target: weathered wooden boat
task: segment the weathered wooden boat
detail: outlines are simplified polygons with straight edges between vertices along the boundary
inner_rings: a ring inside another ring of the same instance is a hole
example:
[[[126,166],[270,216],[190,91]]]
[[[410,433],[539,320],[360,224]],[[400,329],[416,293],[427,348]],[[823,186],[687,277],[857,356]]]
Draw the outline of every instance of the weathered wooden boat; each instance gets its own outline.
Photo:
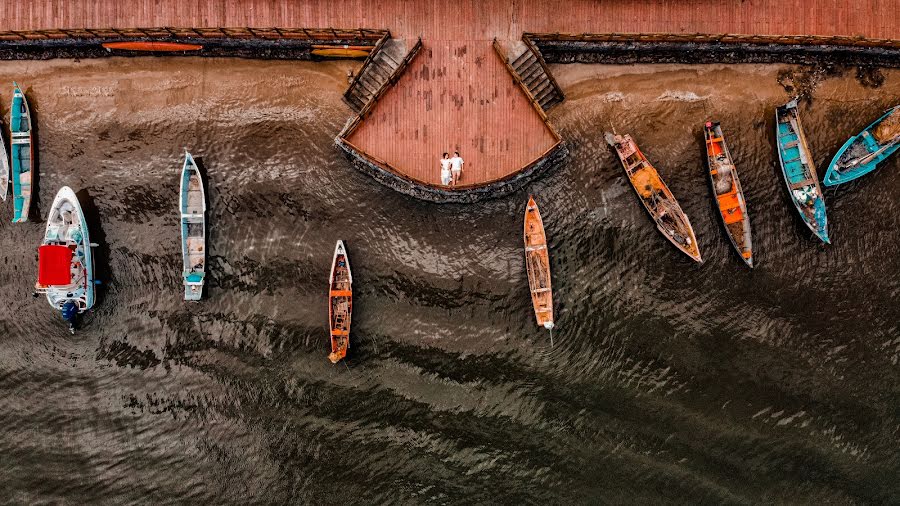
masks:
[[[30,211],[32,187],[33,163],[32,131],[30,114],[26,98],[24,94],[15,82],[11,109],[10,129],[11,161],[11,175],[14,205],[14,213],[13,222],[26,222]]]
[[[168,52],[197,51],[203,48],[203,45],[195,44],[159,41],[122,41],[120,42],[113,42],[103,43],[102,46],[108,50],[138,51],[147,52]]]
[[[10,171],[9,160],[2,134],[0,134],[0,160],[0,199],[5,201],[7,197],[9,184],[10,184]]]
[[[549,330],[554,328],[553,304],[551,278],[547,242],[543,224],[539,209],[532,195],[526,206],[524,222],[524,237],[525,259],[530,291],[537,324]]]
[[[797,100],[795,99],[776,109],[776,141],[779,158],[789,195],[804,223],[825,243],[831,243],[828,235],[826,210],[823,192],[820,186],[812,157],[800,121],[797,108]]]
[[[832,186],[856,179],[875,170],[877,166],[900,148],[900,104],[888,110],[878,119],[861,132],[847,140],[834,157],[829,166],[823,181],[825,186]]]
[[[718,210],[730,241],[737,252],[749,267],[753,268],[753,256],[751,230],[750,222],[745,199],[740,181],[732,158],[726,144],[720,122],[707,122],[704,129],[707,154],[708,169],[712,191],[716,201]]]
[[[641,202],[656,224],[659,230],[674,246],[697,262],[702,262],[701,256],[694,231],[688,218],[671,192],[662,180],[657,172],[637,146],[630,135],[620,135],[607,133],[605,137],[608,144],[614,148],[622,164],[629,179]]]
[[[349,260],[343,241],[337,240],[329,280],[329,316],[331,351],[329,358],[332,363],[336,363],[345,357],[348,351],[350,342],[350,332],[352,309],[352,277]]]
[[[206,243],[206,222],[205,218],[206,206],[205,192],[200,172],[191,154],[186,151],[180,182],[180,209],[183,269],[184,300],[196,301],[201,299],[205,280]]]
[[[59,191],[51,207],[42,244],[38,249],[39,266],[38,273],[38,280],[35,286],[36,293],[45,293],[50,306],[59,311],[64,319],[69,323],[69,331],[74,334],[77,315],[85,312],[93,307],[95,299],[94,264],[87,225],[79,202],[74,192],[68,187],[63,187]]]

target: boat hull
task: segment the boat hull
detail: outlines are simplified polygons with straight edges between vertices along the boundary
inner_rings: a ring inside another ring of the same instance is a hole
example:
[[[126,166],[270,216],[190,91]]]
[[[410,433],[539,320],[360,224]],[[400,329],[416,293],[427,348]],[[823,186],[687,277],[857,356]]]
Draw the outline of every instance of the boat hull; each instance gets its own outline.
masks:
[[[624,169],[629,182],[646,210],[662,235],[679,250],[698,263],[703,263],[694,231],[686,214],[656,170],[629,135],[618,135],[606,133],[606,141],[615,151]]]
[[[900,106],[895,106],[858,134],[848,139],[838,151],[830,163],[823,181],[824,186],[833,186],[851,181],[863,176],[875,170],[879,164],[888,158],[900,148],[900,132],[893,141],[880,142],[875,134],[876,130],[887,120],[900,123]]]
[[[749,216],[744,195],[737,171],[725,141],[723,132],[718,122],[710,122],[705,125],[704,131],[707,151],[707,163],[710,185],[719,215],[727,235],[733,247],[745,264],[752,268],[753,262],[752,236]]]
[[[95,302],[94,262],[88,227],[79,201],[72,188],[64,187],[59,190],[51,206],[42,246],[53,245],[63,245],[73,249],[73,261],[81,265],[76,271],[83,274],[83,278],[76,278],[74,284],[62,286],[46,286],[36,285],[36,289],[45,292],[48,303],[56,310],[62,311],[64,303],[71,301],[76,305],[78,314],[84,313],[93,307]],[[61,211],[68,211],[74,214],[73,225],[59,227],[55,218],[59,216]],[[59,236],[63,230],[67,237]]]
[[[11,151],[10,156],[11,174],[14,208],[13,223],[22,223],[28,220],[31,205],[33,173],[35,169],[33,165],[33,154],[32,131],[30,113],[26,97],[19,87],[14,82],[14,91],[11,105],[10,130],[10,139]]]
[[[328,302],[331,351],[328,358],[333,364],[345,358],[350,346],[350,332],[352,313],[352,274],[348,256],[343,242],[339,240],[336,244],[329,280],[329,291]]]
[[[182,273],[184,289],[184,301],[197,301],[201,299],[205,282],[206,248],[206,205],[205,190],[200,172],[192,156],[186,152],[180,180],[180,203],[181,241],[183,260],[183,268]]]
[[[204,46],[197,44],[155,41],[125,41],[119,42],[102,43],[102,46],[109,50],[138,51],[136,52],[170,52],[197,51],[201,50]]]
[[[524,223],[524,233],[525,259],[530,291],[537,324],[551,330],[554,326],[553,301],[548,247],[545,232],[539,209],[533,197],[530,197],[526,207]]]
[[[830,243],[827,226],[827,218],[824,197],[800,121],[797,109],[797,102],[794,100],[783,106],[776,108],[776,145],[782,172],[790,198],[804,224],[819,238],[826,243]]]

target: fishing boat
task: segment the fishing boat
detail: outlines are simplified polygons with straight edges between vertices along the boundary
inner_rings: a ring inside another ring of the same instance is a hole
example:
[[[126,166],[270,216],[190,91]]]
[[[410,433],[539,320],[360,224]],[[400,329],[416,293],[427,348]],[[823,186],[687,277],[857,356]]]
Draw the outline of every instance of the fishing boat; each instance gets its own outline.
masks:
[[[525,259],[532,301],[538,326],[551,330],[554,326],[551,278],[547,242],[543,224],[539,209],[533,197],[531,195],[526,207],[524,222],[524,235]]]
[[[11,110],[10,128],[11,162],[11,175],[14,204],[14,223],[27,222],[31,201],[33,168],[32,164],[33,154],[31,119],[26,97],[15,82]]]
[[[707,154],[708,169],[711,185],[717,204],[718,210],[731,243],[742,259],[749,267],[753,268],[753,257],[750,222],[744,195],[733,160],[726,144],[720,122],[707,122],[704,129]]]
[[[185,151],[185,158],[181,174],[180,185],[180,207],[183,268],[184,299],[190,301],[200,300],[202,295],[205,277],[206,243],[205,230],[206,226],[205,217],[206,207],[205,192],[199,170],[191,154]]]
[[[656,170],[637,146],[630,135],[621,135],[606,133],[605,137],[608,144],[614,148],[625,170],[630,182],[648,213],[657,225],[658,229],[674,246],[697,262],[702,262],[702,260],[694,231],[686,215],[669,189],[662,180]]]
[[[813,161],[799,118],[796,98],[783,106],[776,108],[776,141],[779,158],[789,195],[804,223],[825,243],[830,243],[827,228],[827,220],[825,202]]]
[[[85,312],[93,307],[95,298],[94,268],[91,245],[89,238],[88,228],[79,201],[70,187],[63,187],[59,191],[51,207],[42,244],[38,249],[38,280],[35,286],[36,294],[44,292],[50,305],[61,313],[64,320],[68,322],[70,332],[74,334],[77,315]]]
[[[329,280],[329,319],[331,347],[329,358],[332,363],[336,363],[345,357],[349,348],[350,340],[350,330],[352,310],[352,276],[349,261],[344,244],[340,239],[336,244]]]
[[[10,180],[10,170],[8,157],[4,141],[3,143],[2,133],[0,133],[0,159],[0,199],[5,201],[7,197]]]
[[[847,140],[834,157],[829,166],[823,181],[825,186],[832,186],[853,180],[874,171],[879,164],[900,148],[900,104],[887,111],[878,119],[860,133]]]

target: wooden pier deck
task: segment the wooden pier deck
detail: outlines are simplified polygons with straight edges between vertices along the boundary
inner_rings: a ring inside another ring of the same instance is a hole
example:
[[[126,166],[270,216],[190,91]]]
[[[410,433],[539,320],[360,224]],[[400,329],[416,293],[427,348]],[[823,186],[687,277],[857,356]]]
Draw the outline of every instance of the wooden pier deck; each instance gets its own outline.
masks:
[[[555,135],[513,80],[490,42],[520,40],[522,32],[561,33],[620,33],[625,32],[762,34],[767,35],[839,35],[890,39],[900,35],[900,0],[818,0],[751,0],[739,2],[716,2],[705,0],[631,0],[627,2],[524,0],[380,0],[309,0],[305,1],[241,0],[32,0],[30,2],[0,2],[0,30],[30,30],[56,28],[209,27],[387,28],[394,38],[422,39],[423,49],[393,88],[382,97],[365,120],[347,137],[349,142],[385,162],[406,177],[432,186],[439,181],[438,159],[442,151],[459,150],[467,163],[463,184],[476,186],[508,177],[539,157],[556,143]]]

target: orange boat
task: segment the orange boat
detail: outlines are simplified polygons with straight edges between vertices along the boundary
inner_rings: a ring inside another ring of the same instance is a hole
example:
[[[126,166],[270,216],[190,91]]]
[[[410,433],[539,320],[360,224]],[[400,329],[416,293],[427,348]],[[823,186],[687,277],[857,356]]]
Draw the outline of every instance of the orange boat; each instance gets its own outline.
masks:
[[[608,144],[614,148],[635,191],[661,233],[676,247],[697,262],[702,261],[694,231],[686,215],[669,189],[662,180],[656,170],[647,159],[630,136],[606,133],[605,137]]]
[[[349,262],[343,242],[338,240],[336,246],[329,281],[329,316],[331,347],[333,351],[328,355],[332,363],[336,363],[345,357],[349,348],[352,305],[352,276]]]
[[[722,128],[718,122],[707,122],[704,128],[707,152],[707,157],[710,180],[714,195],[717,201],[719,212],[730,240],[735,249],[749,267],[753,268],[753,258],[750,221],[742,188],[732,158],[724,140]]]
[[[537,323],[550,331],[554,326],[550,265],[545,231],[538,207],[533,197],[530,197],[525,211],[524,228],[525,259],[531,295]]]
[[[145,51],[154,52],[193,51],[201,50],[203,45],[171,42],[153,41],[125,41],[123,42],[115,42],[103,43],[102,46],[109,50]]]

